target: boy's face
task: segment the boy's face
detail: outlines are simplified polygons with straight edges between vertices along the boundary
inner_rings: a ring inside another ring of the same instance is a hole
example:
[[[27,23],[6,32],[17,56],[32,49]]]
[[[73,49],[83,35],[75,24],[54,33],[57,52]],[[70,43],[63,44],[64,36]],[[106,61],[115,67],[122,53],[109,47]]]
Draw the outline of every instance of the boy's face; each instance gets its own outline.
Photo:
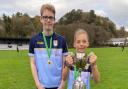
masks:
[[[47,10],[44,10],[42,15],[40,19],[40,20],[43,26],[43,30],[49,31],[53,30],[54,25],[55,21],[55,18],[54,13],[46,9]]]
[[[81,53],[85,52],[85,50],[89,45],[88,38],[86,34],[84,33],[80,33],[82,34],[78,34],[75,39],[74,44],[75,49],[76,47],[76,52],[80,52]]]

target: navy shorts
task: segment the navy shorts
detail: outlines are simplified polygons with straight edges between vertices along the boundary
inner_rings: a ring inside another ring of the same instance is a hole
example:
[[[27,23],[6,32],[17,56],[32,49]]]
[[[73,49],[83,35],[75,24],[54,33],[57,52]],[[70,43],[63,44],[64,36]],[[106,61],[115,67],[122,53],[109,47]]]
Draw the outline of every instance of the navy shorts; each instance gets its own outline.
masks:
[[[59,87],[55,87],[53,88],[44,88],[47,89],[57,89]]]
[[[52,88],[44,88],[47,89],[57,89],[59,87],[54,87]],[[36,87],[36,89],[37,89],[37,88]]]

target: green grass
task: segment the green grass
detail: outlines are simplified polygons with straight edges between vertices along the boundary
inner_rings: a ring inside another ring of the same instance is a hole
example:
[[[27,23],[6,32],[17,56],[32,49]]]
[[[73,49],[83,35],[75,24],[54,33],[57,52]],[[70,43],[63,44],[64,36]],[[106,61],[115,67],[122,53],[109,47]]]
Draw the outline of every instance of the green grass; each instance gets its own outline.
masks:
[[[97,64],[101,74],[101,82],[98,84],[96,85],[91,79],[91,89],[128,89],[128,48],[125,48],[124,52],[121,51],[121,48],[90,48],[86,51],[90,52],[91,51],[95,52],[98,57],[97,62]],[[29,52],[25,51],[21,51],[18,53],[15,51],[0,51],[0,89],[35,89],[35,86],[31,72],[29,60],[29,58],[27,54]],[[70,51],[73,50],[72,48]]]
[[[18,53],[15,51],[0,51],[0,89],[35,89],[34,83],[31,72],[30,67],[29,59],[27,53],[27,51],[21,51]]]

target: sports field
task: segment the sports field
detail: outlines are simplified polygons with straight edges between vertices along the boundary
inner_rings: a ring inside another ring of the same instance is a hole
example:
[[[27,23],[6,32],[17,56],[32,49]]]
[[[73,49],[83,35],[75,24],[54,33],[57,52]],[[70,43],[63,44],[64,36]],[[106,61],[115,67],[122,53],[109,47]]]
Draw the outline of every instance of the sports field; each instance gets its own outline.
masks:
[[[125,49],[122,53],[121,48],[90,48],[86,51],[90,52],[91,51],[95,52],[98,57],[97,62],[97,64],[101,74],[101,81],[99,84],[95,85],[93,81],[91,81],[91,89],[128,89],[128,48],[125,48]],[[0,51],[0,89],[35,89],[35,87],[31,72],[30,67],[29,59],[28,54],[27,56],[28,51],[20,51],[19,53],[15,51],[11,51],[11,50],[9,51]]]

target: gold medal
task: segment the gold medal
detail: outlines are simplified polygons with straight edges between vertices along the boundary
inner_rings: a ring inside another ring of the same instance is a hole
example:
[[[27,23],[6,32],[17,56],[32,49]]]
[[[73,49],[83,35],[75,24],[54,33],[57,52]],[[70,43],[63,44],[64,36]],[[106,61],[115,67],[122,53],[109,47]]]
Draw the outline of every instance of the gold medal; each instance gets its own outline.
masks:
[[[52,61],[48,60],[48,64],[51,64],[51,62]]]
[[[51,35],[50,42],[50,47],[48,47],[48,44],[46,40],[45,34],[42,32],[43,37],[46,49],[48,57],[49,58],[51,57],[51,53],[52,45],[52,37]],[[48,64],[51,64],[51,60],[49,59],[48,60]]]

